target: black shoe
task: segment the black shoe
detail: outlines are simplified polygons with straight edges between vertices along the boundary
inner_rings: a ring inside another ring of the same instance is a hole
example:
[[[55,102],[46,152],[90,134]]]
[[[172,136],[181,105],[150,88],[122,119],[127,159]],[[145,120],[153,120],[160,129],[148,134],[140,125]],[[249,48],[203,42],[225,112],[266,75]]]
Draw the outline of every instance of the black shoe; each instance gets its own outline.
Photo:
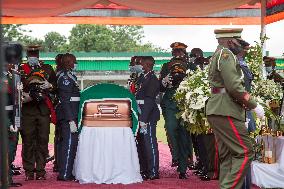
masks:
[[[196,170],[198,171],[195,171],[192,173],[198,176],[203,175],[203,172],[200,170]]]
[[[188,169],[191,170],[195,170],[195,166],[191,163],[188,164]]]
[[[12,173],[14,176],[21,175],[21,171],[19,170],[12,170]]]
[[[70,178],[63,178],[59,176],[57,177],[57,181],[76,181],[75,177],[73,176]]]
[[[57,167],[53,167],[53,172],[59,172]]]
[[[186,174],[187,173],[180,173],[179,175],[179,179],[187,179],[188,178]]]
[[[21,183],[17,183],[13,182],[9,184],[9,187],[21,187],[23,185]]]
[[[21,167],[16,166],[13,164],[11,164],[11,168],[12,170],[16,170],[20,171],[21,169]]]
[[[203,175],[199,177],[202,181],[210,181],[211,180],[209,176],[206,174]]]
[[[141,176],[143,180],[148,180],[149,178],[149,176],[147,174],[143,173],[141,173]]]
[[[46,180],[46,177],[44,176],[36,176],[36,180]]]
[[[149,178],[151,180],[159,179],[159,175],[150,175]]]
[[[48,156],[46,159],[46,163],[47,163],[54,160],[55,159],[54,156]]]
[[[26,181],[34,180],[34,176],[32,175],[26,175],[25,180]]]
[[[172,167],[177,167],[179,163],[178,160],[172,160],[171,168]]]

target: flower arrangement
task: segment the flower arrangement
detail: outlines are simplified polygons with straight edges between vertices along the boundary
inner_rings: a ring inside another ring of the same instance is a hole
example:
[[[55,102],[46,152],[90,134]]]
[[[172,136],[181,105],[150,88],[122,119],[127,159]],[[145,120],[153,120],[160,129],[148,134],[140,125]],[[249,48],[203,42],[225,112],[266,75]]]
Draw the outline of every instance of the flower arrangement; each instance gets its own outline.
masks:
[[[206,119],[205,112],[205,104],[211,93],[208,78],[208,67],[203,70],[199,68],[194,72],[190,71],[186,74],[188,74],[180,84],[178,88],[174,97],[180,109],[180,113],[177,116],[182,119],[184,125],[190,133],[195,134],[200,134],[205,132],[208,130],[209,126]]]
[[[255,42],[256,44],[250,48],[250,49],[246,57],[246,62],[247,60],[248,65],[254,76],[254,80],[252,84],[252,95],[256,98],[257,102],[261,104],[264,108],[265,109],[266,117],[271,117],[275,119],[279,124],[280,122],[281,117],[273,112],[272,110],[271,103],[275,101],[278,105],[283,97],[283,93],[281,85],[279,83],[275,83],[274,80],[266,80],[263,76],[263,69],[262,52],[262,48],[265,41],[270,38],[266,37],[260,38],[260,42]]]

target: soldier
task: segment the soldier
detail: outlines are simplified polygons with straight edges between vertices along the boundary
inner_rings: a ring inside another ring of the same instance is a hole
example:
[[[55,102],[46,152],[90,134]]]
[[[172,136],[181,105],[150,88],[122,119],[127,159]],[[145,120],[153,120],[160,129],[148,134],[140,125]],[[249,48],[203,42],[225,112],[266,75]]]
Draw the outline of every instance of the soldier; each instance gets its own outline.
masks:
[[[21,61],[22,57],[22,46],[18,44],[12,44],[7,46],[5,49],[5,58],[7,62],[7,63],[4,70],[4,75],[6,76],[6,80],[4,81],[7,93],[7,104],[5,107],[6,112],[7,110],[8,120],[8,133],[9,141],[8,139],[9,149],[8,153],[9,165],[10,165],[9,170],[9,187],[18,187],[22,186],[22,184],[13,182],[12,176],[15,175],[19,175],[21,171],[17,170],[13,170],[13,164],[12,164],[15,159],[18,141],[18,127],[15,126],[13,116],[13,110],[14,106],[13,97],[12,75],[12,69],[14,69],[14,65],[21,62],[17,62],[17,61]],[[15,57],[15,54],[12,55],[10,52],[16,52],[16,54],[20,57]],[[17,49],[18,52],[14,51]]]
[[[58,163],[59,157],[59,145],[61,138],[60,130],[59,125],[58,127],[56,122],[55,129],[54,146],[54,160],[53,165],[54,163],[53,172],[58,172],[58,168],[59,162]],[[62,71],[61,65],[62,67],[62,60],[63,54],[59,54],[55,57],[55,61],[57,68],[56,66],[57,77],[58,72],[59,74],[61,69]],[[56,107],[58,104],[58,98],[56,98],[56,101],[54,105]]]
[[[73,72],[77,66],[76,57],[72,54],[67,53],[62,56],[61,64],[58,64],[57,77],[57,89],[59,101],[60,101],[56,109],[57,117],[57,126],[60,130],[61,139],[59,145],[58,153],[59,161],[59,174],[56,180],[66,181],[70,181],[75,179],[72,173],[74,161],[76,155],[78,140],[77,126],[78,124],[78,115],[80,99],[80,92],[79,87],[77,83],[77,78]]]
[[[267,79],[274,80],[274,82],[278,83],[282,85],[282,88],[284,88],[284,77],[278,73],[277,72],[275,68],[276,66],[275,58],[271,57],[264,56],[263,59],[265,66],[266,73],[267,75]],[[281,108],[283,105],[283,99],[282,99],[280,104],[279,107],[273,107],[272,110],[276,115],[281,115],[282,111],[283,113],[283,108]],[[268,120],[268,126],[274,130],[276,130],[277,126],[278,128],[279,126],[275,120],[276,119],[270,118]]]
[[[211,87],[212,95],[207,104],[206,109],[206,114],[209,122],[214,132],[218,144],[220,163],[220,177],[219,175],[220,188],[241,188],[245,177],[253,157],[253,147],[247,130],[245,126],[245,109],[253,109],[260,118],[264,118],[264,111],[261,105],[258,105],[245,89],[242,83],[242,72],[236,56],[241,51],[236,38],[241,38],[241,33],[242,29],[217,29],[215,32],[219,45],[212,57],[209,69],[209,76],[208,76]]]
[[[159,92],[159,82],[153,70],[154,62],[154,58],[150,56],[146,56],[141,58],[141,71],[143,72],[138,79],[137,83],[139,87],[136,93],[136,99],[140,110],[139,113],[139,123],[140,129],[138,137],[138,146],[140,165],[141,169],[141,173],[143,180],[152,179],[150,180],[159,179],[159,154],[157,141],[156,134],[156,129],[157,123],[160,118],[160,113],[157,105],[155,100]]]
[[[24,97],[22,111],[22,128],[21,133],[23,141],[22,158],[24,171],[26,176],[25,180],[34,180],[34,172],[36,172],[36,180],[45,180],[46,170],[45,172],[46,159],[48,156],[48,146],[50,127],[50,116],[52,109],[52,105],[50,100],[49,95],[54,89],[55,84],[56,80],[54,80],[55,73],[50,66],[46,65],[40,65],[39,60],[39,52],[40,46],[33,45],[27,47],[27,63],[22,65],[23,71],[26,77],[23,78],[24,92]],[[33,83],[33,85],[31,81],[36,78],[40,79],[41,81]]]
[[[192,158],[192,152],[191,141],[189,135],[186,130],[184,126],[181,125],[181,120],[177,119],[176,115],[179,111],[176,103],[173,98],[177,88],[185,76],[186,69],[196,69],[193,64],[189,64],[188,57],[186,51],[186,45],[180,42],[176,42],[171,45],[173,58],[170,62],[163,64],[160,74],[160,92],[165,92],[161,103],[162,113],[165,120],[165,127],[168,138],[168,142],[171,149],[172,155],[172,166],[178,166],[179,178],[182,179],[186,179],[187,161],[188,157]],[[181,73],[175,72],[175,67],[181,67],[180,71],[183,70]],[[171,74],[175,73],[177,74]]]
[[[282,76],[278,73],[277,73],[275,68],[276,66],[275,58],[271,57],[264,56],[263,59],[265,65],[265,69],[267,74],[267,79],[272,79],[276,82],[280,83],[283,86],[284,79],[283,76]]]

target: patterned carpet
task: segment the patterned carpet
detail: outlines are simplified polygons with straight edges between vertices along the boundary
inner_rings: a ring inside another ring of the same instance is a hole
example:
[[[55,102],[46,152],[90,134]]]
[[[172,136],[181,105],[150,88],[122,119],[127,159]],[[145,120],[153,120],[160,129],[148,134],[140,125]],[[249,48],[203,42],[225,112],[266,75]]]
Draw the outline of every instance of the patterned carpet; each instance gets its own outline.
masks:
[[[218,181],[213,181],[205,182],[200,180],[189,171],[188,173],[189,179],[183,180],[178,179],[178,175],[175,168],[170,167],[171,158],[168,146],[159,142],[160,164],[160,179],[152,181],[144,181],[143,183],[127,185],[101,185],[93,184],[81,185],[76,182],[60,182],[56,180],[57,174],[52,172],[53,163],[48,163],[46,168],[47,172],[47,180],[43,181],[24,181],[24,174],[14,177],[14,182],[20,182],[24,185],[20,189],[49,189],[53,188],[68,189],[76,188],[89,189],[93,188],[98,189],[151,189],[201,189],[218,189]],[[19,145],[15,164],[21,166],[21,145]],[[50,146],[50,154],[53,151],[52,146]]]

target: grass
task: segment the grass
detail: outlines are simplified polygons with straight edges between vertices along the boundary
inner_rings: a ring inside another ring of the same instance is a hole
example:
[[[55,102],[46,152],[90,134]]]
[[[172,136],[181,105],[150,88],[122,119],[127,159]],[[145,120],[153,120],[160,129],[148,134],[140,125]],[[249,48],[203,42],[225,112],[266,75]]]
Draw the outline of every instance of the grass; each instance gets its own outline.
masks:
[[[167,140],[164,127],[164,120],[162,116],[161,117],[161,118],[157,124],[157,137],[158,141],[163,143],[166,144],[167,144]],[[50,128],[49,143],[52,144],[54,143],[54,135],[55,127],[52,123],[50,126]],[[22,144],[22,140],[20,136],[19,140],[19,144]]]

